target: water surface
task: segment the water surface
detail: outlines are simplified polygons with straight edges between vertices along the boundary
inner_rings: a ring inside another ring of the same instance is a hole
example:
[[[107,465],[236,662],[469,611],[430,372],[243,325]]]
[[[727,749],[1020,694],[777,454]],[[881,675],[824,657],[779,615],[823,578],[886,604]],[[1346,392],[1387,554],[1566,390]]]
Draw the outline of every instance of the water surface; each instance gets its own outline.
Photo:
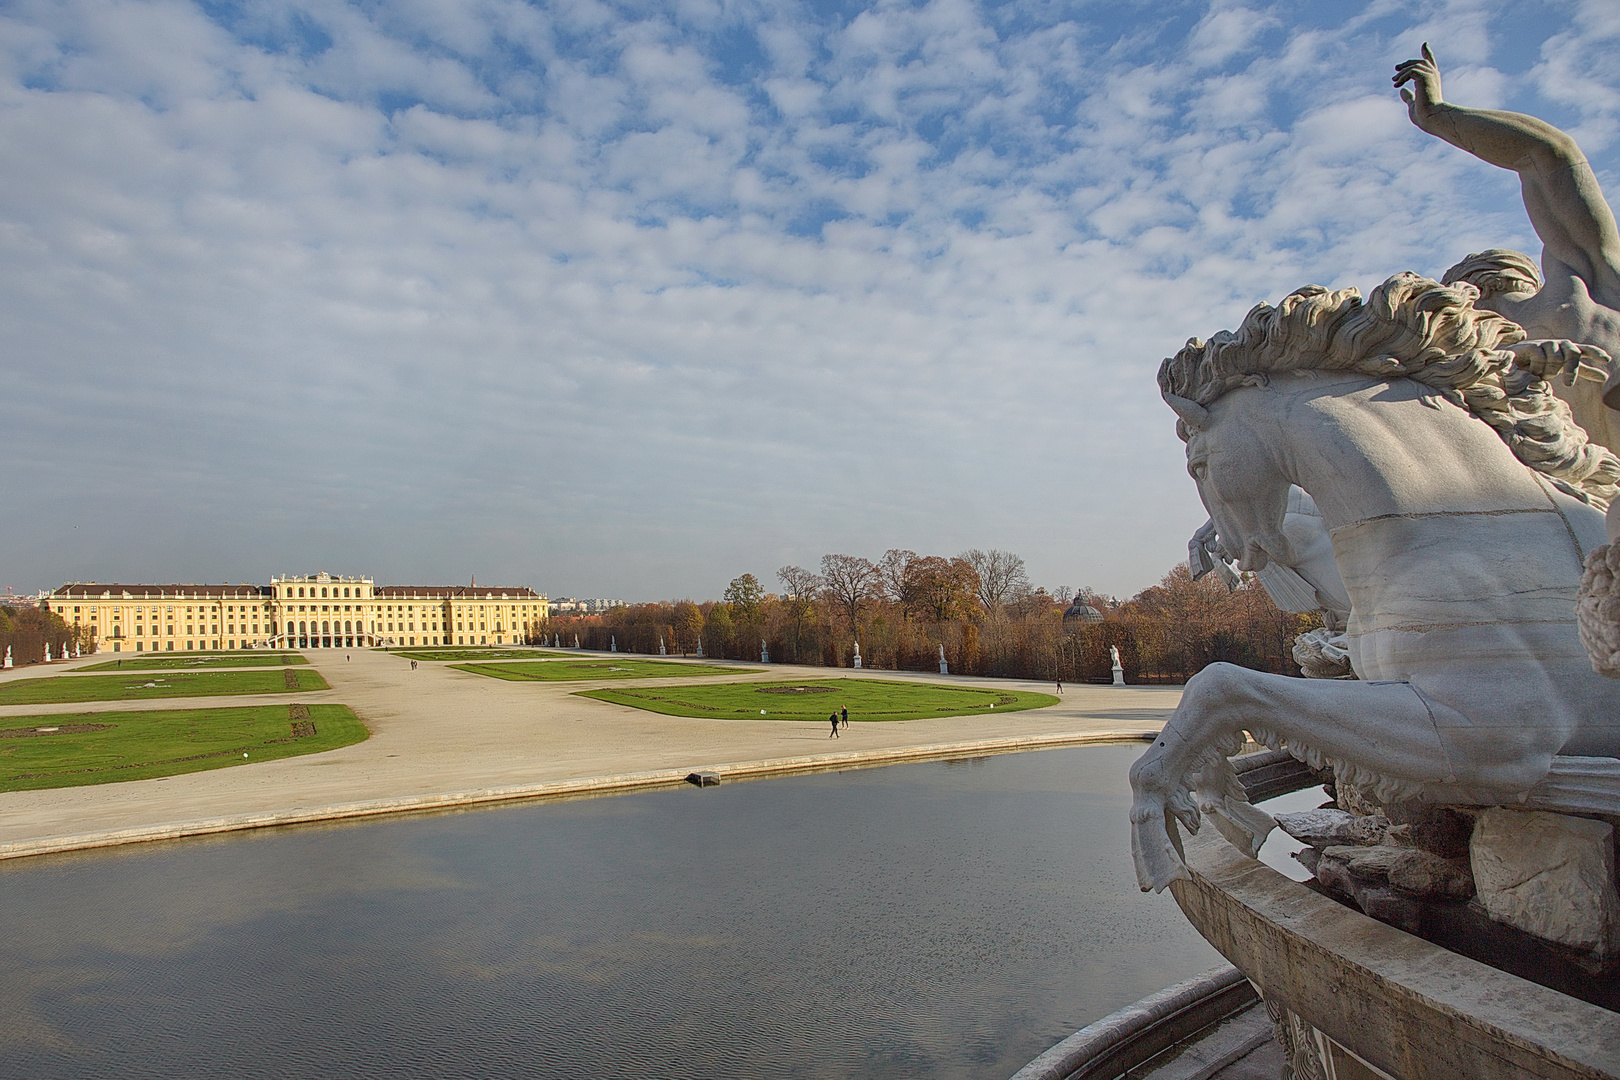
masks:
[[[1073,1029],[1220,960],[1167,897],[1138,893],[1129,861],[1127,769],[1139,745],[1045,751],[947,763],[928,763],[321,827],[274,830],[0,864],[0,1074],[9,1077],[560,1077],[1003,1078]]]

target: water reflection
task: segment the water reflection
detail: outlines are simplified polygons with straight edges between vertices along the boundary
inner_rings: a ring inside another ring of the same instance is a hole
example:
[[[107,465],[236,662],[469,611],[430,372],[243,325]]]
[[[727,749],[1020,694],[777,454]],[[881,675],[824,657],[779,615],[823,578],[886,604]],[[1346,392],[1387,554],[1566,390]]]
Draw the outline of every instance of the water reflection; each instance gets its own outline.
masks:
[[[1167,898],[1139,894],[1130,868],[1125,774],[1138,746],[1053,751],[694,788],[126,849],[0,866],[8,932],[0,949],[0,1073],[10,1076],[410,1076],[1001,1077],[1080,1025],[1219,960]]]

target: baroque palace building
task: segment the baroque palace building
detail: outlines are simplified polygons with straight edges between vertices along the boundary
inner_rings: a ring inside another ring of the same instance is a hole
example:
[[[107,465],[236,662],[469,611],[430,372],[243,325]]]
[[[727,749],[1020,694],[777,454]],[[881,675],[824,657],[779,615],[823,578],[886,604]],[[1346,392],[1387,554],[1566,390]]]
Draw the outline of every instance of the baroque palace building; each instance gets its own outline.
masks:
[[[262,648],[357,648],[377,646],[520,644],[539,634],[547,618],[547,597],[526,587],[376,586],[370,578],[336,576],[324,573],[299,577],[272,577],[268,585],[136,585],[81,583],[67,584],[41,599],[41,606],[60,615],[67,623],[92,630],[99,649],[122,652],[226,650]]]

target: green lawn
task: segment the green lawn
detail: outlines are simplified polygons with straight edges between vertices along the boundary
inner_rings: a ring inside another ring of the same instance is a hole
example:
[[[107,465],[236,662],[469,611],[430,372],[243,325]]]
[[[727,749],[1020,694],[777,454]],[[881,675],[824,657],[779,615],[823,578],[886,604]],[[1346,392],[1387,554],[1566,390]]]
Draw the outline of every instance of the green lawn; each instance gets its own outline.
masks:
[[[95,713],[0,718],[0,791],[30,790],[154,778],[278,759],[334,749],[365,740],[370,734],[348,707],[340,705],[267,705],[254,707]]]
[[[310,662],[298,653],[265,650],[202,654],[151,655],[138,653],[102,663],[74,669],[79,672],[131,670],[205,669],[209,667],[248,667],[304,665]]]
[[[578,695],[677,716],[729,719],[764,719],[826,722],[830,713],[847,706],[851,722],[906,720],[1007,712],[1041,708],[1058,703],[1059,699],[1051,695],[1019,691],[845,677],[829,679],[783,682],[758,682],[580,691]]]
[[[385,650],[393,654],[410,659],[433,661],[470,661],[578,657],[579,653],[532,649],[474,649],[470,648],[450,649],[415,649],[407,648]]]
[[[164,674],[61,676],[0,683],[0,705],[153,699],[223,695],[281,693],[329,689],[328,685],[317,672],[281,669],[268,671],[211,671]]]
[[[531,663],[473,664],[451,665],[456,669],[497,678],[516,681],[576,681],[598,679],[620,679],[694,676],[749,673],[752,669],[701,666],[646,660],[592,660],[554,661]]]

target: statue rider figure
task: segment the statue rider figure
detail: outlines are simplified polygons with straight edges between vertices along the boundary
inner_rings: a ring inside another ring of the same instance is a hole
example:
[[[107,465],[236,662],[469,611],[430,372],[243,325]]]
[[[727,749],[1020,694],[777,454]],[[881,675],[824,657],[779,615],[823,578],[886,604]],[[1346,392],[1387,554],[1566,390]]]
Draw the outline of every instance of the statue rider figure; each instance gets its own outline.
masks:
[[[1494,311],[1521,325],[1532,339],[1547,339],[1541,357],[1519,357],[1520,365],[1549,380],[1592,440],[1620,453],[1620,417],[1610,410],[1620,408],[1620,372],[1602,371],[1609,381],[1600,388],[1596,380],[1608,357],[1620,354],[1620,230],[1589,163],[1572,137],[1540,119],[1519,113],[1462,107],[1443,100],[1439,69],[1429,45],[1423,44],[1421,57],[1399,64],[1393,77],[1415,126],[1496,166],[1518,172],[1527,214],[1543,245],[1541,274],[1527,255],[1499,249],[1472,255],[1446,272],[1442,282],[1468,281],[1482,292],[1474,307]],[[1586,344],[1587,349],[1572,348],[1567,342]]]
[[[1443,275],[1443,283],[1468,282],[1481,292],[1473,307],[1496,312],[1522,326],[1532,340],[1514,348],[1516,364],[1547,380],[1591,440],[1620,454],[1620,367],[1610,372],[1610,357],[1620,355],[1620,230],[1589,163],[1572,137],[1538,118],[1513,112],[1465,108],[1443,100],[1440,73],[1431,49],[1424,43],[1421,57],[1400,63],[1393,77],[1415,126],[1494,165],[1518,173],[1527,214],[1544,245],[1541,271],[1524,253],[1498,248],[1470,255]],[[1194,579],[1213,569],[1229,577],[1212,523],[1199,530],[1189,546]],[[1610,539],[1620,536],[1619,501],[1607,517]],[[1310,610],[1281,600],[1270,582],[1263,582],[1284,610]],[[1337,571],[1304,576],[1319,588]],[[1291,539],[1301,542],[1309,531],[1302,520]],[[1334,631],[1331,603],[1321,605],[1330,612],[1326,630]]]

